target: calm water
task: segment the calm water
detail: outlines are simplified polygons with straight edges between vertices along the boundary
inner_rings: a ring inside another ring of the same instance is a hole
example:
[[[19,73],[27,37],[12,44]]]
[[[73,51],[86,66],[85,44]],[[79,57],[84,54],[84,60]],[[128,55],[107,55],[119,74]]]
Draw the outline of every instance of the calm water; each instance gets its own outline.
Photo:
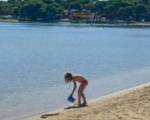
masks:
[[[87,92],[88,99],[90,99],[116,91],[134,86],[143,83],[150,82],[150,32],[150,28],[124,28],[106,27],[108,28],[90,26],[90,25],[59,24],[51,24],[11,23],[0,23],[0,119],[7,120],[15,120],[27,116],[42,112],[54,110],[68,105],[66,98],[72,87],[72,85],[65,85],[63,79],[63,74],[67,71],[82,74],[88,78],[90,82]]]

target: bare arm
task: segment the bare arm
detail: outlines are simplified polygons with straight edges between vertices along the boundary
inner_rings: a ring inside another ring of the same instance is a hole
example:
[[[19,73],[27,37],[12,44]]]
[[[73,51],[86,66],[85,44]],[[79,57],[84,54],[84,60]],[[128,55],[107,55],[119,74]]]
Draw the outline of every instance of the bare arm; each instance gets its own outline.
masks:
[[[73,91],[72,89],[71,95],[73,95],[77,87],[76,81],[73,80],[73,85],[74,83]]]

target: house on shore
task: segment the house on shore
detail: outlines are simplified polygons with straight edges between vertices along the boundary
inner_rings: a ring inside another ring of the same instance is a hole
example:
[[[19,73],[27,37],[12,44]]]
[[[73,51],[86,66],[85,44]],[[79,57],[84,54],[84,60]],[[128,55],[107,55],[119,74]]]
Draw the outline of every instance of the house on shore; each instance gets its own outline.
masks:
[[[70,10],[69,14],[69,18],[71,22],[91,22],[91,20],[92,20],[94,16],[93,13],[90,12],[90,10],[79,10],[73,9],[71,10]]]
[[[69,14],[69,18],[70,22],[80,22],[95,23],[100,23],[108,21],[106,19],[106,18],[95,13],[93,13],[89,10],[79,10],[73,9],[71,10],[70,10]]]

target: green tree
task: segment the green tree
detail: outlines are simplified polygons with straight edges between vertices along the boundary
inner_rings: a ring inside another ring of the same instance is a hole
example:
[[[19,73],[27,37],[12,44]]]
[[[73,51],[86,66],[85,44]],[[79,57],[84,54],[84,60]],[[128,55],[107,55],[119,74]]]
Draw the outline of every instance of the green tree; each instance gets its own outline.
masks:
[[[80,2],[76,1],[75,2],[71,2],[68,9],[70,10],[73,9],[81,10],[82,8],[82,6]]]
[[[147,7],[147,20],[150,21],[150,2],[149,0]]]
[[[105,3],[107,2],[99,1],[98,2],[97,1],[93,10],[95,11],[93,12],[97,12],[99,14],[103,14],[105,9],[106,4]]]
[[[138,4],[135,8],[136,20],[140,21],[147,18],[147,9],[145,5],[143,4]]]
[[[0,1],[0,15],[10,15],[11,13],[11,11],[10,4],[6,3],[8,2]]]
[[[20,13],[20,15],[21,19],[33,21],[35,21],[39,19],[40,19],[41,15],[41,8],[43,4],[44,4],[42,0],[27,0],[21,8]]]
[[[119,19],[128,21],[133,20],[134,14],[133,8],[131,6],[127,6],[125,7],[121,7],[118,11],[117,16]]]
[[[58,3],[53,3],[51,4],[46,6],[44,9],[42,7],[43,11],[42,9],[43,20],[45,21],[49,21],[60,20],[58,19],[62,18],[64,9],[63,10],[63,6],[62,8]]]

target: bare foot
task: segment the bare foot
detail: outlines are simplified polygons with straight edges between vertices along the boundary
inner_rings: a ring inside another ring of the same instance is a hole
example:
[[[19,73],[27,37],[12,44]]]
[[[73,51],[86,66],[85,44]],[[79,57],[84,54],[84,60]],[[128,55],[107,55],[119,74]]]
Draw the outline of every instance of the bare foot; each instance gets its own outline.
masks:
[[[87,103],[84,103],[79,105],[80,107],[84,107],[88,106]]]

